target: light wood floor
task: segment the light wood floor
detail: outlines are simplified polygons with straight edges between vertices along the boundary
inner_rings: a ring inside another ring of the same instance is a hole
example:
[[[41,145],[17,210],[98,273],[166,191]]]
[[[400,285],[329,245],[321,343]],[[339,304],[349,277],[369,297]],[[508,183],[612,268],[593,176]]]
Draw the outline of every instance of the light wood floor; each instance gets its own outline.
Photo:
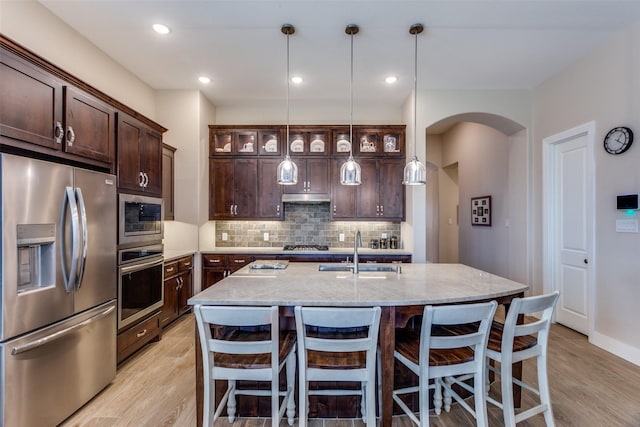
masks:
[[[189,313],[164,332],[162,341],[151,344],[120,366],[114,382],[61,425],[65,427],[78,426],[84,427],[163,426],[193,427],[197,425],[195,411],[194,338],[194,317]],[[559,325],[553,325],[550,341],[549,358],[551,397],[557,426],[594,427],[640,427],[640,368],[589,344],[584,336]],[[455,405],[450,413],[430,417],[431,425],[437,427],[475,426],[475,421],[461,408]],[[310,420],[309,427],[360,427],[365,425],[359,420]],[[270,419],[241,419],[234,422],[233,427],[269,427]],[[503,426],[501,411],[489,404],[489,426]],[[524,363],[524,380],[535,384],[535,365]],[[542,415],[518,424],[519,427],[536,427],[545,425]],[[406,417],[394,417],[394,426],[403,427],[413,425]],[[523,407],[532,401],[526,391],[523,395]],[[216,426],[225,427],[231,425],[224,419],[218,421]],[[499,384],[493,384],[492,395],[499,389]]]

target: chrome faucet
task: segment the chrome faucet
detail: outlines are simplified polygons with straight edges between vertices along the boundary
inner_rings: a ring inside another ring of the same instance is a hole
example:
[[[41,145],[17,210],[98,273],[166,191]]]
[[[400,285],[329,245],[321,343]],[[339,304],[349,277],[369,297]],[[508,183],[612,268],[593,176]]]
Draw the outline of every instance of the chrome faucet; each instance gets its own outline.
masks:
[[[353,274],[358,276],[359,272],[359,266],[358,247],[362,245],[361,233],[358,229],[355,234],[354,243],[353,268]]]

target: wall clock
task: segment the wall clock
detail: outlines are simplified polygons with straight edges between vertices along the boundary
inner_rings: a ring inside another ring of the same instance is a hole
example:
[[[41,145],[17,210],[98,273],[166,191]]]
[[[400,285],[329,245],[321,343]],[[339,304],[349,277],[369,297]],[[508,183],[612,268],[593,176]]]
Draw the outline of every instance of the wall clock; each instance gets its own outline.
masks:
[[[604,147],[607,152],[611,154],[621,154],[627,151],[631,147],[633,140],[633,131],[628,127],[615,127],[608,132],[604,139]]]

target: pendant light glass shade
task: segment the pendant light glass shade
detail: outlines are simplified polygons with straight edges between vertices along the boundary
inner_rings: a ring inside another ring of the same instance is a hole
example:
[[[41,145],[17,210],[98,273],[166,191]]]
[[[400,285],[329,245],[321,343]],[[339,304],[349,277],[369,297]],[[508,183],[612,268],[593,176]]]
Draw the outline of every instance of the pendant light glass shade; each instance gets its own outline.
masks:
[[[403,175],[403,185],[422,185],[426,184],[426,168],[424,164],[418,160],[417,155],[417,42],[418,34],[422,32],[424,28],[422,24],[415,24],[410,27],[410,34],[415,35],[414,62],[414,98],[413,114],[414,112],[413,123],[414,155],[411,161],[406,164]]]
[[[340,171],[340,177],[342,185],[361,185],[361,168],[359,164],[350,156],[346,162],[342,164]]]
[[[415,155],[412,160],[405,165],[403,176],[403,185],[421,185],[426,184],[426,168],[424,164],[418,160]]]
[[[342,185],[360,185],[362,181],[361,178],[361,167],[355,160],[352,155],[353,142],[353,35],[358,33],[359,29],[357,25],[350,24],[346,28],[345,32],[351,37],[350,68],[350,141],[349,159],[341,166],[340,173],[340,181]]]
[[[298,181],[298,167],[289,156],[289,143],[290,131],[289,127],[290,97],[290,84],[289,45],[289,36],[295,32],[293,25],[288,24],[284,24],[281,29],[281,32],[286,35],[287,43],[286,53],[287,85],[287,94],[286,101],[287,105],[286,109],[287,113],[286,134],[285,142],[287,147],[285,159],[277,166],[277,182],[281,185],[296,185]]]
[[[296,164],[292,161],[288,154],[285,159],[278,165],[277,170],[278,184],[285,185],[295,185],[297,182],[298,172],[298,168]]]

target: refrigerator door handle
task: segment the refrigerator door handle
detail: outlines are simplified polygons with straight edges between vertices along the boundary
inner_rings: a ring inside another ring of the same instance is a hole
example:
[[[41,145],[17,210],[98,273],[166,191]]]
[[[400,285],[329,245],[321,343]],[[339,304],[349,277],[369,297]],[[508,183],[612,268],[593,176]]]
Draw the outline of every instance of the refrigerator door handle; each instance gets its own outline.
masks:
[[[78,203],[82,232],[82,254],[79,265],[78,270],[76,288],[77,290],[81,287],[86,263],[87,253],[88,234],[87,225],[86,205],[85,205],[81,189],[76,187],[76,195]]]
[[[26,352],[45,345],[51,342],[61,338],[96,321],[106,316],[114,310],[115,310],[115,306],[111,306],[105,310],[88,319],[87,319],[82,322],[59,331],[23,345],[17,346],[12,349],[11,354],[16,355]]]
[[[66,291],[71,292],[75,286],[74,283],[77,273],[79,254],[78,240],[79,234],[79,225],[78,210],[74,193],[73,188],[69,186],[66,189],[62,205],[60,223],[60,232],[61,238],[60,255],[63,277]],[[70,269],[67,273],[66,256],[66,237],[65,233],[67,205],[69,205],[71,220],[72,247],[71,264]]]

